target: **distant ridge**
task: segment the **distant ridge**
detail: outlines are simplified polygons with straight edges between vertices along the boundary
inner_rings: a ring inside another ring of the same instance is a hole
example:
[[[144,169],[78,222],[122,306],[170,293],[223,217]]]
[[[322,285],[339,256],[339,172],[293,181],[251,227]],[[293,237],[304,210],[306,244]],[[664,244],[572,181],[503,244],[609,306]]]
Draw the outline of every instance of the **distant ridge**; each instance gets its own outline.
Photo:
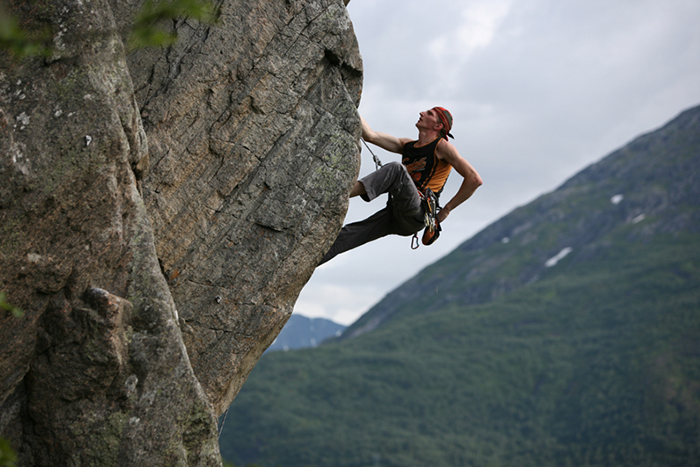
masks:
[[[315,347],[320,344],[329,337],[336,337],[347,327],[324,318],[310,318],[297,314],[293,314],[288,321],[276,339],[266,352],[281,350],[288,350],[311,347]]]

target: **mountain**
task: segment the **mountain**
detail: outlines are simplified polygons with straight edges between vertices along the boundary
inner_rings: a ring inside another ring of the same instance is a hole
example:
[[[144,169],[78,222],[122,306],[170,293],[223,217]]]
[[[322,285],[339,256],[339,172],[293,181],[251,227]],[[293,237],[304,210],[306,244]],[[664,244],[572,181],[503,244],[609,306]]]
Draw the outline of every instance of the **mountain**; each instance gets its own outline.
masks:
[[[309,347],[315,347],[330,337],[339,336],[346,327],[327,319],[319,318],[310,318],[297,314],[293,314],[287,322],[275,341],[268,348],[266,353],[278,350],[284,350],[297,349]]]
[[[318,348],[272,354],[260,363],[231,407],[220,443],[223,457],[239,464],[254,462],[264,466],[505,466],[690,466],[700,464],[700,106],[686,111],[657,131],[643,135],[566,181],[561,187],[508,214],[389,294],[343,334],[343,338]]]

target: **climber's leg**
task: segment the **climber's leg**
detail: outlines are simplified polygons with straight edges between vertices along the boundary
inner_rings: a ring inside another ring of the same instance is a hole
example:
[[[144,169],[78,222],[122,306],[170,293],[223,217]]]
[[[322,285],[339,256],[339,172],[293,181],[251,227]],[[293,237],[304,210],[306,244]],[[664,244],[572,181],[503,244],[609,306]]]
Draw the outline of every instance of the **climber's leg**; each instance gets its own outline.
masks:
[[[388,206],[364,220],[346,225],[341,230],[336,240],[330,249],[320,262],[319,265],[323,264],[339,254],[357,247],[369,242],[385,236],[391,233],[392,215]]]

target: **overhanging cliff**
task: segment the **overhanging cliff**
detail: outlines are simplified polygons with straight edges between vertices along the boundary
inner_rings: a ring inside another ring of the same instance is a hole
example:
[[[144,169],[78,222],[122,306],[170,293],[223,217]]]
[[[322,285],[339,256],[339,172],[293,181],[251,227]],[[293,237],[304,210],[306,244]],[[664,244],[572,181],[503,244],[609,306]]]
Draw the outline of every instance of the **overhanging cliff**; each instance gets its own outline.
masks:
[[[222,15],[214,26],[183,19],[170,26],[178,32],[179,42],[166,49],[144,49],[126,55],[123,43],[139,4],[114,0],[52,0],[30,5],[16,1],[10,8],[26,28],[50,27],[54,36],[53,56],[15,61],[0,56],[0,288],[9,302],[25,310],[22,319],[0,313],[0,432],[18,451],[21,465],[219,465],[215,417],[230,404],[257,360],[288,319],[299,292],[339,230],[347,207],[347,194],[358,172],[360,125],[356,110],[361,92],[362,65],[351,23],[341,0],[265,2],[232,0],[218,3]]]

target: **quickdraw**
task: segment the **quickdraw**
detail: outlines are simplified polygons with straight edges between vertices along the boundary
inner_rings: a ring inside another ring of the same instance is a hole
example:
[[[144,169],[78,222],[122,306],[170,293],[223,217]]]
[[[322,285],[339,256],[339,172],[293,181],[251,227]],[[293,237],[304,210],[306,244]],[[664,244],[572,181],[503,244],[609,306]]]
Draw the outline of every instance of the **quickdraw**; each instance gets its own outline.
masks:
[[[373,152],[364,139],[361,138],[361,139],[365,146],[369,151],[372,154],[375,165],[375,169],[378,170],[382,167],[382,163],[380,159]]]
[[[421,241],[424,245],[428,246],[435,242],[439,236],[441,230],[442,230],[439,222],[437,218],[437,212],[441,209],[437,197],[430,188],[426,188],[425,193],[419,193],[424,212],[424,221],[425,227]],[[418,233],[415,232],[411,241],[411,247],[413,250],[417,249],[420,245],[418,241]]]

